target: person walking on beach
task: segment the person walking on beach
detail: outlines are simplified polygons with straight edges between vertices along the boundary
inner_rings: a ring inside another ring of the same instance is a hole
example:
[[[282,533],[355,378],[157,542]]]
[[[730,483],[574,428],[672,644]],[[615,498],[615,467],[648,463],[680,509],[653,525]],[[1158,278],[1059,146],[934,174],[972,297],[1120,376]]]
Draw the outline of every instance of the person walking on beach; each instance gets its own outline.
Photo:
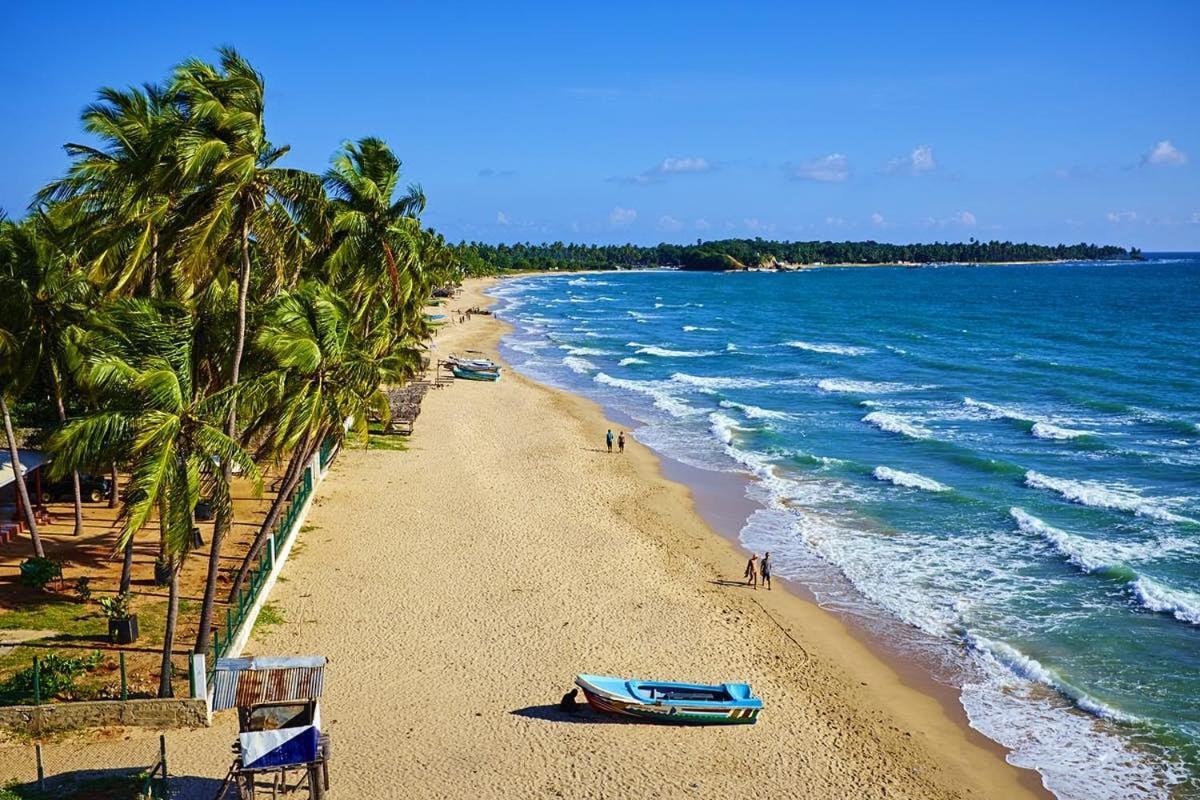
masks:
[[[771,590],[770,556],[769,552],[765,552],[764,556],[759,565],[759,573],[763,585],[767,590]]]
[[[623,453],[625,448],[625,435],[623,431],[620,431],[618,438],[618,448],[620,453]]]
[[[747,585],[750,585],[757,589],[757,582],[759,569],[758,562],[758,558],[757,554],[753,554],[747,563],[744,575]]]
[[[611,429],[608,429],[606,436],[606,443],[608,452],[612,454],[614,437],[612,433]]]

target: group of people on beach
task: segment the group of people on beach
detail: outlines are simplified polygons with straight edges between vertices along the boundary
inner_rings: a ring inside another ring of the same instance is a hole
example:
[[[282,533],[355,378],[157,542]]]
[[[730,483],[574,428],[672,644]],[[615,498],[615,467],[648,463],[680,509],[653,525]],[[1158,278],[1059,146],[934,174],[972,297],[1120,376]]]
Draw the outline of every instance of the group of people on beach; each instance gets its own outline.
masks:
[[[757,554],[752,554],[746,566],[744,574],[747,584],[757,589],[760,581],[766,589],[771,590],[771,578],[770,553],[766,552],[760,560]]]
[[[606,442],[608,453],[613,453],[614,436],[612,430],[608,429],[606,436]],[[620,454],[624,452],[626,439],[624,431],[621,431],[616,438]]]

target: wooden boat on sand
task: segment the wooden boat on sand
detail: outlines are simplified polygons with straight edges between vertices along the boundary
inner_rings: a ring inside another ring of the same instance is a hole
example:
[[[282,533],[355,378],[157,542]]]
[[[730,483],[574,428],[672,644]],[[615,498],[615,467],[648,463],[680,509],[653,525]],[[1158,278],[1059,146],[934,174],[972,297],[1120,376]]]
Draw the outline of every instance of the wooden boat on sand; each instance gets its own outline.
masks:
[[[737,683],[710,685],[657,681],[629,680],[622,678],[581,674],[574,681],[583,691],[590,706],[597,711],[651,721],[679,724],[753,724],[762,708],[762,700],[754,696],[749,684]]]
[[[494,382],[500,380],[500,371],[495,371],[470,369],[456,364],[451,367],[452,372],[456,378],[468,380],[486,381],[490,381]]]

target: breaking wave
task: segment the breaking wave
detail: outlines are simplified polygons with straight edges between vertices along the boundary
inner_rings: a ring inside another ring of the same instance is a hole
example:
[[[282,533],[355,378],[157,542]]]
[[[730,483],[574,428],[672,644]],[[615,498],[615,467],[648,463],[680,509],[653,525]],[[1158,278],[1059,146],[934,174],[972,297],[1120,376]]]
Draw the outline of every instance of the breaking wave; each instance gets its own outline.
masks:
[[[932,479],[917,474],[895,470],[885,466],[877,466],[872,473],[873,477],[877,480],[891,483],[898,486],[933,492],[942,492],[951,491],[950,487]]]

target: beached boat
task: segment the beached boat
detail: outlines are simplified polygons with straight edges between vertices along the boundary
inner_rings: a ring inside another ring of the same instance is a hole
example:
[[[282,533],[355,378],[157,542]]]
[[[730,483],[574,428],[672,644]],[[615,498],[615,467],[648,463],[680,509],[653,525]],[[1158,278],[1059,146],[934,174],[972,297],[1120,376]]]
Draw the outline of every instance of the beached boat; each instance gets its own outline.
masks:
[[[479,359],[468,360],[451,357],[449,360],[451,364],[467,370],[478,371],[499,372],[501,368],[499,365],[489,360]]]
[[[455,365],[451,369],[455,377],[460,379],[497,382],[500,378],[500,371],[474,370]]]
[[[710,685],[658,681],[629,680],[622,678],[580,674],[574,681],[583,691],[590,706],[597,711],[647,720],[680,724],[753,724],[762,708],[762,701],[754,696],[749,684],[737,683]]]

